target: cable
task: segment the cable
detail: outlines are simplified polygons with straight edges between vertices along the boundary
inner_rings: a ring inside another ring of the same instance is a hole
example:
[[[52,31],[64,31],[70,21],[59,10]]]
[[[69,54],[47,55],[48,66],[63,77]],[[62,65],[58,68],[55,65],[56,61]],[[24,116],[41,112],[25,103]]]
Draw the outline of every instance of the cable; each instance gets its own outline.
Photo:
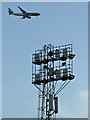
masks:
[[[59,90],[63,87],[67,80],[60,86],[60,87],[55,94],[57,94]]]
[[[60,86],[61,89],[55,93],[55,96],[65,88],[65,86],[67,86],[68,85],[70,81],[69,81],[61,88]],[[65,83],[65,82],[64,81],[64,83]]]

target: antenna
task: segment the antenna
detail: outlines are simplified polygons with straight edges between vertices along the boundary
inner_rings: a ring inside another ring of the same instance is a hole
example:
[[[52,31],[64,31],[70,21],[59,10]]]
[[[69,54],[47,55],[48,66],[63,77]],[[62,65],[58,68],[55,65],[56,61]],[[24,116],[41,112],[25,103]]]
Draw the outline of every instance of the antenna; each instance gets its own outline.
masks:
[[[75,76],[73,74],[73,59],[75,56],[76,55],[72,53],[72,44],[70,44],[59,46],[54,46],[50,44],[46,45],[43,45],[45,46],[41,49],[40,50],[36,50],[34,54],[32,54],[32,83],[39,91],[39,96],[38,94],[39,99],[38,112],[38,120],[51,120],[51,118],[56,118],[56,114],[58,114],[58,99],[57,95],[69,84],[71,80],[73,80]],[[58,82],[62,83],[59,88],[56,89],[57,84]]]

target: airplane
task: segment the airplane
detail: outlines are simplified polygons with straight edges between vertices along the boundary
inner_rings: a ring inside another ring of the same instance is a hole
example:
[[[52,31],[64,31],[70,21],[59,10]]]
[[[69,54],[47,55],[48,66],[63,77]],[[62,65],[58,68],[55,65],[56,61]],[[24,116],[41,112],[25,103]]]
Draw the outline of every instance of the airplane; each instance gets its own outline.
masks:
[[[29,13],[24,10],[20,7],[18,5],[18,7],[22,13],[14,13],[9,7],[8,9],[9,15],[22,16],[21,20],[22,19],[26,19],[25,18],[31,19],[31,16],[39,16],[41,14],[39,13]]]

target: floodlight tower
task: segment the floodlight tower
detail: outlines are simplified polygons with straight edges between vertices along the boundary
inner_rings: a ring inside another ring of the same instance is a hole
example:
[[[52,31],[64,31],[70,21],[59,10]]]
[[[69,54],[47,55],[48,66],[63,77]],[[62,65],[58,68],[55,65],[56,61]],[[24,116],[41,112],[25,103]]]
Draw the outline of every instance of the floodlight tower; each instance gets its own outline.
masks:
[[[32,54],[32,84],[33,84],[38,88],[39,92],[39,98],[38,115],[38,119],[45,120],[43,119],[50,120],[52,118],[56,119],[55,118],[55,117],[58,112],[58,99],[57,94],[62,91],[62,90],[70,81],[74,79],[75,76],[73,74],[73,59],[75,55],[75,54],[72,53],[72,44],[70,44],[59,46],[54,46],[50,44],[46,45],[43,45],[45,46],[41,49],[40,50],[36,50],[34,54]],[[63,85],[62,83],[59,88],[56,89],[57,82],[60,82],[63,81]]]

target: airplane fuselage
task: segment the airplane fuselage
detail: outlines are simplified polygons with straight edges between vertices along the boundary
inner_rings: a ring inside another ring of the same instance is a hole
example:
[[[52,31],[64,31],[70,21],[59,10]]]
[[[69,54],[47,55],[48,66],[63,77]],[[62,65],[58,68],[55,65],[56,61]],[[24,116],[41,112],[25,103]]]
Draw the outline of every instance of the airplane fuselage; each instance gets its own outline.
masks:
[[[19,16],[23,16],[27,17],[32,16],[39,16],[41,14],[39,13],[23,13],[25,14],[21,13],[12,13],[12,15]]]

